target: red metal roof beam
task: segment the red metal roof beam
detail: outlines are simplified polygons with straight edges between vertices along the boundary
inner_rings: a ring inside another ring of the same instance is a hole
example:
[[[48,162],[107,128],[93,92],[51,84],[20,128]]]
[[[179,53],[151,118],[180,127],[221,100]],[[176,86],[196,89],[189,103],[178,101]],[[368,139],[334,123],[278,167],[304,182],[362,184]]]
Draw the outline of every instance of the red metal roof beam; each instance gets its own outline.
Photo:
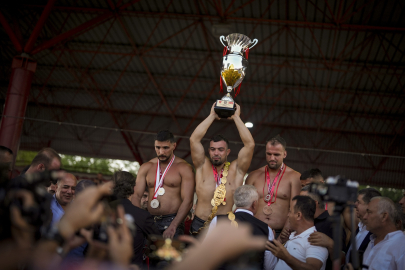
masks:
[[[24,52],[30,53],[34,47],[35,44],[39,35],[42,30],[45,23],[53,7],[56,0],[49,0],[42,13],[31,35],[24,48]]]
[[[113,12],[109,11],[109,12],[103,14],[77,27],[57,36],[54,38],[45,42],[33,49],[34,50],[30,53],[33,55],[51,47],[63,41],[64,40],[71,38],[74,36],[81,34],[89,30],[99,24],[105,21],[110,19],[114,16]]]
[[[22,47],[20,43],[14,33],[7,21],[1,12],[0,13],[0,22],[8,35],[14,46],[17,51],[17,52],[21,53],[22,51]]]

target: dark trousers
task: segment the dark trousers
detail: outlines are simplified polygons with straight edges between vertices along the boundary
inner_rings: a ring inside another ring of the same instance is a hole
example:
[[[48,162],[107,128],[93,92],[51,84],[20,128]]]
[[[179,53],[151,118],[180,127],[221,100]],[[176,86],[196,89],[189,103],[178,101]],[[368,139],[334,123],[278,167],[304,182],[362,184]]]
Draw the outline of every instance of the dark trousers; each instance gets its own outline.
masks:
[[[202,228],[204,225],[205,221],[195,215],[191,225],[190,228],[190,235],[192,235],[198,232],[200,228]]]
[[[177,213],[174,214],[164,215],[153,216],[156,225],[161,234],[169,227],[171,223],[174,219],[176,217]],[[178,237],[179,235],[183,235],[184,233],[185,225],[183,221],[182,223],[178,224],[180,225],[176,228],[176,232],[174,236],[174,237]]]

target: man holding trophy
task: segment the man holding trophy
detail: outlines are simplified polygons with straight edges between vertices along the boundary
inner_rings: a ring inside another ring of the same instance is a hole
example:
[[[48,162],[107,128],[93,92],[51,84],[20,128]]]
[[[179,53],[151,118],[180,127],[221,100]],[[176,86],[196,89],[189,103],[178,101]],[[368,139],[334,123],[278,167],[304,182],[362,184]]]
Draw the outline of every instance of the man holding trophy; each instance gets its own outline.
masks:
[[[241,83],[244,77],[247,66],[247,60],[243,57],[243,53],[247,53],[250,48],[257,44],[257,40],[252,41],[247,37],[241,34],[229,34],[225,40],[228,45],[224,54],[229,50],[230,54],[224,55],[221,73],[221,79],[227,88],[228,94],[220,100],[213,104],[209,115],[195,130],[190,138],[191,155],[196,172],[196,190],[198,201],[194,219],[190,229],[191,233],[197,233],[203,228],[208,228],[210,222],[217,215],[228,215],[228,218],[236,225],[232,211],[233,203],[233,195],[236,188],[242,185],[244,177],[250,165],[254,150],[254,139],[244,124],[240,117],[240,106],[234,102],[229,93]],[[220,118],[226,118],[234,121],[244,146],[240,151],[236,160],[228,163],[227,158],[230,152],[228,140],[221,135],[216,135],[211,139],[208,151],[210,157],[205,157],[205,151],[201,141],[214,120],[220,120]],[[221,42],[225,38],[221,36]]]

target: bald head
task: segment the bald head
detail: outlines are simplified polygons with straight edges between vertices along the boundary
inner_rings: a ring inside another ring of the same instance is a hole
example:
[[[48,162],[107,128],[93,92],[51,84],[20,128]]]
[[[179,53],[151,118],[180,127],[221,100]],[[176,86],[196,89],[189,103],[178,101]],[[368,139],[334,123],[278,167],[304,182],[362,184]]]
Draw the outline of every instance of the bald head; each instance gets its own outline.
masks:
[[[75,189],[77,184],[77,180],[75,176],[73,174],[67,173],[66,172],[66,176],[63,178],[58,180],[57,185],[57,187],[55,195],[58,202],[62,207],[66,206],[72,201],[75,194]]]

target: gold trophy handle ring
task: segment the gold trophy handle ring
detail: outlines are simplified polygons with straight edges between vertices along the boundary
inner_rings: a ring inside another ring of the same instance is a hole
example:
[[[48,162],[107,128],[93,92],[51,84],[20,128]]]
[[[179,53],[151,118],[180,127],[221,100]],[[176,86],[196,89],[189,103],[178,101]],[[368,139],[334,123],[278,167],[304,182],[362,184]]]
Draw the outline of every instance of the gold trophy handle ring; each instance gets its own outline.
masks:
[[[256,39],[254,39],[251,44],[252,44],[249,48],[249,50],[255,46],[258,42],[258,40]]]
[[[221,36],[220,37],[220,41],[224,47],[227,47],[224,43],[223,41],[226,41],[225,37],[223,35]],[[257,43],[257,42],[256,41],[256,43]]]

